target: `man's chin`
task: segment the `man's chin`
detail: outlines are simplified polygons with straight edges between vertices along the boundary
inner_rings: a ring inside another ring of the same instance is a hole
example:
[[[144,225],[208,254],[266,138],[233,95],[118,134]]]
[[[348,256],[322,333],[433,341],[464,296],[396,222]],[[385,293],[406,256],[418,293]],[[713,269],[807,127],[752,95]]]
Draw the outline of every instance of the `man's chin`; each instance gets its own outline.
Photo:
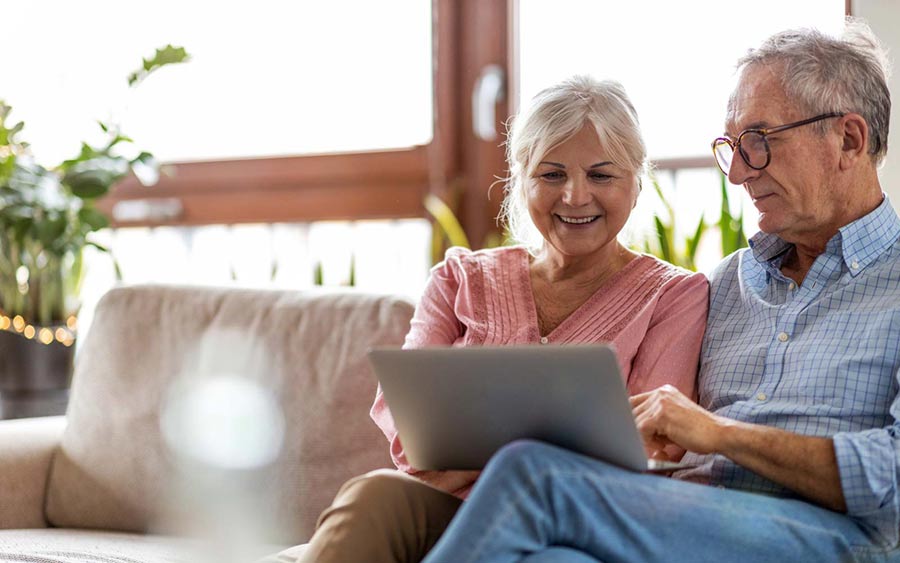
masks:
[[[775,221],[764,221],[760,216],[759,223],[759,230],[769,235],[773,235],[780,236],[784,233],[785,226]]]
[[[771,214],[765,212],[760,214],[758,221],[758,226],[759,230],[767,234],[778,235],[784,230],[785,226],[776,218],[771,216]]]

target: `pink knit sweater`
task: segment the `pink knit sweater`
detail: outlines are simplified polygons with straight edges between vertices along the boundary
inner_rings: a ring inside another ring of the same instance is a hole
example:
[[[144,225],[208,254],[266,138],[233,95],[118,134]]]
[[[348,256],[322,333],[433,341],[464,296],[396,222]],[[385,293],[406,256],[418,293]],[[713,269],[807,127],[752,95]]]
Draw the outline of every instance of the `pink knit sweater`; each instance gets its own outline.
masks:
[[[708,282],[702,274],[691,274],[645,254],[631,261],[549,334],[540,335],[530,276],[529,254],[523,247],[504,247],[474,252],[460,248],[449,249],[444,261],[434,267],[423,296],[416,309],[404,347],[505,345],[516,344],[612,343],[616,350],[629,393],[636,394],[670,383],[690,396],[694,396],[700,349],[708,308]],[[398,469],[413,474],[421,473],[409,465],[396,431],[393,419],[379,387],[370,415],[389,440],[392,458]],[[430,474],[425,480],[440,486],[440,472],[422,472]],[[466,486],[453,492],[464,497],[470,487]]]

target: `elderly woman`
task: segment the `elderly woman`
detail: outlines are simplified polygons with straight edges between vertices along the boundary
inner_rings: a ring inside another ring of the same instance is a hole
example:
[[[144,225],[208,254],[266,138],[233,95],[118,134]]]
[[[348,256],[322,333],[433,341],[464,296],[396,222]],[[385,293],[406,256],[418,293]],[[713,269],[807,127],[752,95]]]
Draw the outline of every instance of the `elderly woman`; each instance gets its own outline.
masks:
[[[537,94],[530,106],[513,120],[508,142],[509,179],[503,216],[519,245],[474,252],[458,248],[449,249],[443,262],[435,266],[413,319],[404,347],[530,344],[613,343],[630,393],[637,394],[668,383],[693,396],[701,341],[707,312],[708,283],[702,274],[693,274],[624,247],[616,238],[637,202],[646,153],[634,108],[619,83],[576,76]],[[388,407],[379,390],[370,414],[389,439],[392,457],[399,471],[380,470],[346,482],[331,507],[322,513],[317,530],[300,561],[369,562],[420,561],[440,536],[478,476],[476,471],[419,471],[408,464]]]

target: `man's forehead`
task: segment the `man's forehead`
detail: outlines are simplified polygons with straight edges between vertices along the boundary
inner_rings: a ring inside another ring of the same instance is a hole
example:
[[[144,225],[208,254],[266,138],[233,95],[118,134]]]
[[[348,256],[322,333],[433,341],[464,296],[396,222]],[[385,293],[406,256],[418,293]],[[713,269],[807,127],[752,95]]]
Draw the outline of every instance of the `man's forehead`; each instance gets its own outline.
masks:
[[[771,65],[755,65],[743,69],[736,88],[729,100],[725,122],[726,133],[736,134],[745,129],[781,124],[792,109],[781,84],[780,78]]]

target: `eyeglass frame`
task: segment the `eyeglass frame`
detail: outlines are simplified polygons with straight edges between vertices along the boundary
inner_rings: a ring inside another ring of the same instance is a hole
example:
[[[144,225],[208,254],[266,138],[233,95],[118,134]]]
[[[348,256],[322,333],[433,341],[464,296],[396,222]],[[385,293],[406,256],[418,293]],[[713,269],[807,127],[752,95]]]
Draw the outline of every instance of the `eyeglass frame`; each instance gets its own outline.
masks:
[[[771,163],[771,152],[767,138],[768,135],[777,133],[830,118],[846,116],[845,112],[830,112],[799,121],[768,128],[751,128],[743,130],[733,142],[729,137],[719,137],[713,140],[711,145],[715,161],[720,170],[727,176],[733,163],[733,154],[738,153],[748,167],[758,171],[765,169]],[[766,162],[760,167],[753,166],[744,152],[741,142],[746,133],[754,133],[759,134],[762,138],[766,153]],[[728,144],[732,150],[732,162],[729,166],[729,171],[724,170],[717,155],[716,146],[722,142]]]

